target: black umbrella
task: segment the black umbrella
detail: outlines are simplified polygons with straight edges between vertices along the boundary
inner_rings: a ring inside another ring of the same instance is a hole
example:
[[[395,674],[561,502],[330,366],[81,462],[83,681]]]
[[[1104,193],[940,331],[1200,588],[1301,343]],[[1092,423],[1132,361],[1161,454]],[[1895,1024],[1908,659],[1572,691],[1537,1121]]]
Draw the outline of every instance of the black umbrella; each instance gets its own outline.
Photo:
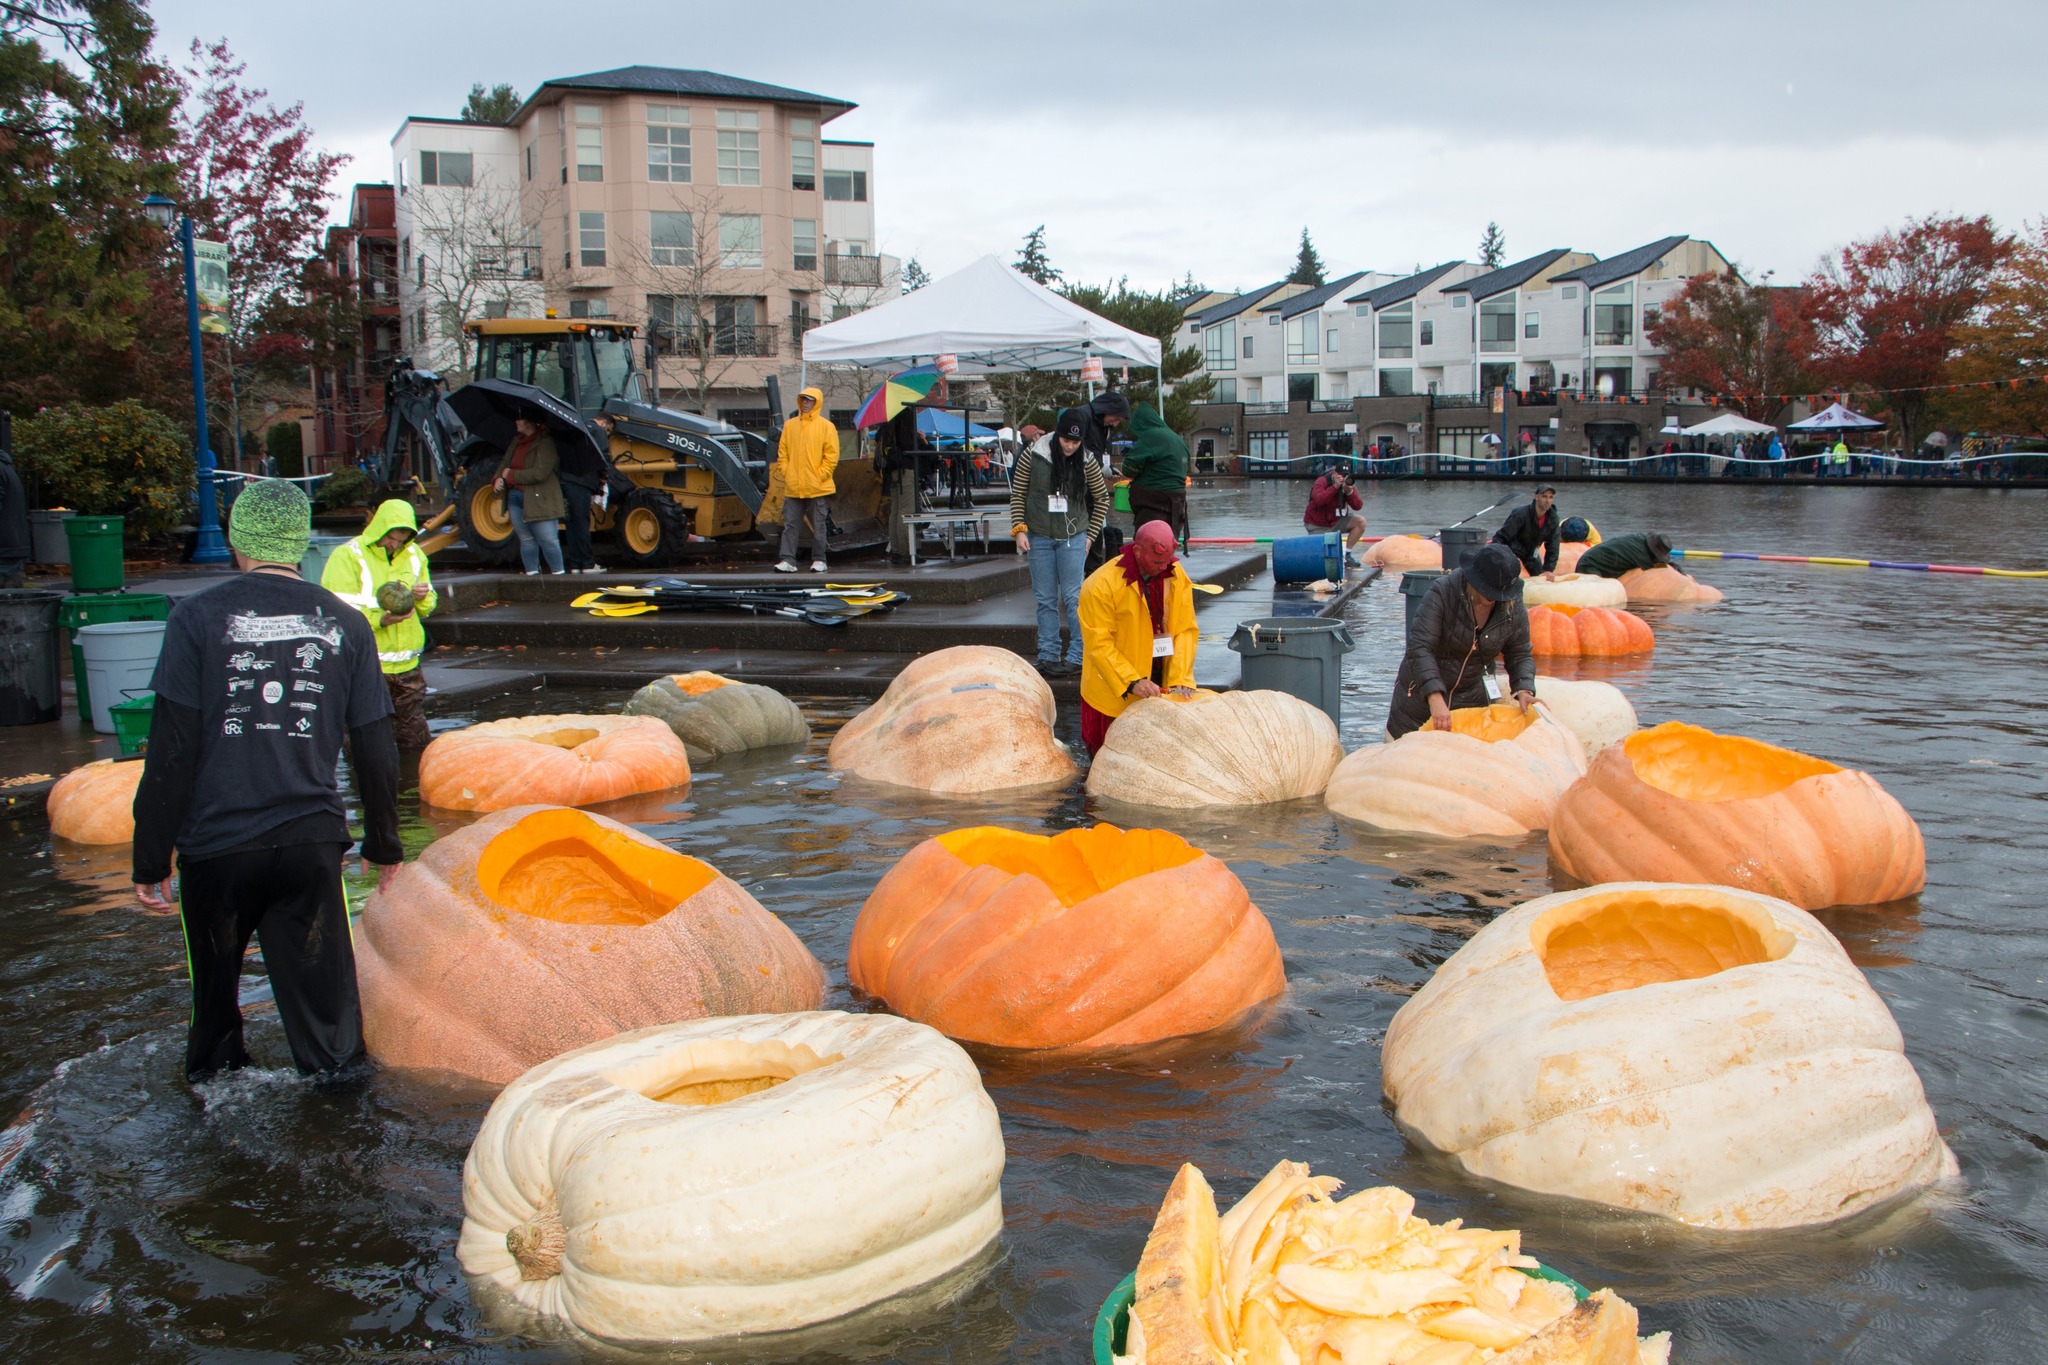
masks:
[[[515,437],[514,418],[529,410],[539,413],[556,446],[561,473],[601,483],[610,467],[608,442],[573,406],[537,387],[508,380],[488,378],[476,380],[455,391],[445,400],[473,436],[501,450],[508,449]]]

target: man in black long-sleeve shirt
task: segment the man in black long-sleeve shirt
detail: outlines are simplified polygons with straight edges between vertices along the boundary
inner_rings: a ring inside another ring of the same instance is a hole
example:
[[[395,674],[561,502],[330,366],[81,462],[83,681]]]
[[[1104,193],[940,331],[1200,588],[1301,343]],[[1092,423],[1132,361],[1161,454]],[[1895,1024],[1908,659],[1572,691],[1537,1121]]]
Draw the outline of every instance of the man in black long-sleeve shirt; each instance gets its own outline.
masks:
[[[380,868],[380,886],[403,860],[397,825],[398,756],[374,638],[363,615],[297,573],[310,534],[310,508],[302,491],[280,480],[248,486],[235,504],[229,537],[242,575],[180,601],[171,613],[155,675],[151,741],[134,806],[133,880],[143,905],[169,911],[172,850],[179,860],[180,900],[194,998],[185,1067],[190,1081],[247,1065],[238,995],[243,955],[256,934],[294,1060],[301,1074],[333,1077],[363,1060],[362,1026],[340,863],[351,840],[335,775],[346,736],[364,809],[363,860]]]
[[[1512,550],[1530,577],[1554,575],[1560,552],[1560,518],[1554,506],[1556,493],[1554,487],[1546,484],[1537,488],[1531,503],[1514,509],[1493,538],[1493,543],[1503,544]]]

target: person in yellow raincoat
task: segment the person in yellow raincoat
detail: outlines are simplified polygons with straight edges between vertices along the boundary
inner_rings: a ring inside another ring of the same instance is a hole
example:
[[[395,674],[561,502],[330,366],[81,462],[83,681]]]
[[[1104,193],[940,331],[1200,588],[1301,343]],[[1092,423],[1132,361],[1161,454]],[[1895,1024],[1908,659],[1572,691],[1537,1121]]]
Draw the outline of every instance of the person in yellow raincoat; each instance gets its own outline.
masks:
[[[1081,723],[1083,740],[1091,756],[1100,749],[1112,722],[1134,701],[1172,692],[1191,696],[1198,635],[1191,582],[1177,560],[1174,533],[1169,523],[1154,520],[1139,527],[1129,545],[1089,576],[1080,590],[1078,613],[1083,650]]]
[[[783,476],[782,528],[776,572],[798,573],[797,554],[802,523],[808,518],[813,547],[811,572],[825,573],[828,516],[827,501],[835,491],[834,473],[839,457],[838,432],[822,410],[822,391],[814,386],[803,389],[798,398],[798,415],[783,427],[778,448],[778,464]]]
[[[400,749],[422,749],[430,738],[423,709],[427,691],[420,664],[427,642],[422,620],[436,609],[439,600],[432,585],[427,556],[417,547],[418,521],[410,503],[394,498],[378,505],[361,535],[335,549],[322,574],[321,586],[364,613],[373,629],[381,668],[394,710],[393,729]],[[391,583],[401,584],[409,600],[397,612],[391,609],[399,594],[379,591]]]

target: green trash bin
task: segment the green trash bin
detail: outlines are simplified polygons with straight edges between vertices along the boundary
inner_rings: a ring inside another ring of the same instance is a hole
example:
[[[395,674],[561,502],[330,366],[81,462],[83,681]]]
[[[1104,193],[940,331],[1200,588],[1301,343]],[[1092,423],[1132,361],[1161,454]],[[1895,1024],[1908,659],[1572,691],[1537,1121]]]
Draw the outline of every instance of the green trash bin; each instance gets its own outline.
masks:
[[[1279,617],[1248,620],[1238,624],[1227,646],[1242,656],[1242,687],[1247,690],[1273,690],[1288,693],[1324,710],[1334,723],[1341,724],[1341,672],[1343,656],[1355,649],[1355,642],[1344,621],[1322,617]]]
[[[79,516],[65,520],[64,529],[69,548],[73,591],[79,593],[117,593],[124,587],[123,546],[124,520],[122,516]]]
[[[82,626],[140,620],[167,620],[171,600],[166,595],[117,592],[102,594],[81,594],[66,598],[60,607],[59,624],[68,634],[79,716],[89,721],[92,711],[83,651],[74,633]]]

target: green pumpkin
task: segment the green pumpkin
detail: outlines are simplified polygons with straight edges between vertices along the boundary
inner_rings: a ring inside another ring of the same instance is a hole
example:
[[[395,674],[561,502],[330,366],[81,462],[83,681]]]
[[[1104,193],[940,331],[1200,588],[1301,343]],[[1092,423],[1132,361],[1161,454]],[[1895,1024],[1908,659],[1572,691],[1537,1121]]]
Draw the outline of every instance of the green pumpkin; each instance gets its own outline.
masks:
[[[809,740],[809,726],[797,705],[770,687],[727,680],[712,672],[698,672],[661,678],[639,689],[625,705],[625,714],[654,716],[664,721],[684,744],[693,764],[720,754],[762,747],[804,744]]]
[[[385,612],[394,615],[401,615],[412,609],[414,602],[411,585],[401,580],[393,579],[380,585],[376,593],[376,599]]]

